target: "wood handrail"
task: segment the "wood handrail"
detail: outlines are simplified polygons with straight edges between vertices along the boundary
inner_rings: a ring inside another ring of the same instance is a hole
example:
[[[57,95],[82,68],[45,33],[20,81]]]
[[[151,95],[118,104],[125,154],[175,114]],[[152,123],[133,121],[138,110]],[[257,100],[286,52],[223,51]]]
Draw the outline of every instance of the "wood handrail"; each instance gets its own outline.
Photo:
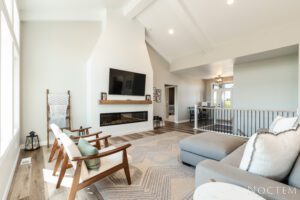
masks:
[[[104,157],[114,154],[118,152],[123,151],[130,147],[131,145],[132,144],[127,144],[122,146],[121,146],[114,149],[99,153],[96,155],[89,156],[75,157],[69,159],[72,161],[81,161],[93,159],[98,158]]]
[[[207,107],[199,106],[196,108],[200,109],[215,110],[225,110],[240,111],[253,111],[260,112],[258,111],[263,112],[280,112],[278,113],[283,112],[291,112],[289,113],[295,112],[296,114],[296,110],[267,110],[251,109],[246,109],[232,108],[228,108],[212,107]],[[195,107],[189,107],[193,110],[194,110]]]

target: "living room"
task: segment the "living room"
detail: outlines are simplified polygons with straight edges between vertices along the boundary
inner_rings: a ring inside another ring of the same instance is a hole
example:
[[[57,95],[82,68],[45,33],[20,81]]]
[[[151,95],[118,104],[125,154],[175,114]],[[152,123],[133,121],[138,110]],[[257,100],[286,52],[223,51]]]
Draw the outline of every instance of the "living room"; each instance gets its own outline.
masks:
[[[300,199],[300,133],[298,129],[298,118],[300,101],[299,80],[300,2],[292,0],[278,1],[200,0],[91,0],[87,2],[76,0],[1,0],[1,11],[0,48],[1,56],[0,75],[0,129],[0,199],[208,199],[277,199]]]

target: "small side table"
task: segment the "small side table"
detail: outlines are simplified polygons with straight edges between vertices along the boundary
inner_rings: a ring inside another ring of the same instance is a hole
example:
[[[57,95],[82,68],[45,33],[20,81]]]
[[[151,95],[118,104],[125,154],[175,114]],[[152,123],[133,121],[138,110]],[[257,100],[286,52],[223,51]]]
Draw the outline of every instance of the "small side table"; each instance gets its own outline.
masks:
[[[253,192],[244,188],[231,184],[219,182],[211,182],[199,186],[195,191],[193,196],[193,200],[245,200],[265,200],[264,198]]]

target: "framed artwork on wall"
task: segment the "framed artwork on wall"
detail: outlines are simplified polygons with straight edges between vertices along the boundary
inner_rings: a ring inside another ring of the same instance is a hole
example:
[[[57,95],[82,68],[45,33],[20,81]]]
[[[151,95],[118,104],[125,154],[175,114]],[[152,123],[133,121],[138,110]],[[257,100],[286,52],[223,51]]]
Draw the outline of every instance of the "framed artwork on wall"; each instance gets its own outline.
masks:
[[[107,93],[105,92],[101,92],[101,100],[107,100]]]
[[[158,89],[154,87],[153,90],[153,100],[158,103],[162,102],[161,101],[161,89]]]
[[[147,101],[151,101],[151,95],[146,95],[145,99],[146,98],[145,100]]]

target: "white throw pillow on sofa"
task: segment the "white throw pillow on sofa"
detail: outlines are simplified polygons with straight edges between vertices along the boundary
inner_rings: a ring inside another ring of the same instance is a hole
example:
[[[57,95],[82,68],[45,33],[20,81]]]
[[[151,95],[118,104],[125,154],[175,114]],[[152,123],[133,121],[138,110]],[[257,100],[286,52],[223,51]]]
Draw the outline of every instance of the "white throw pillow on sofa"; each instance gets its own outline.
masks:
[[[298,126],[298,117],[292,117],[288,118],[280,116],[277,116],[274,120],[270,126],[269,131],[273,133],[278,133],[289,130],[293,129],[295,130]]]
[[[252,136],[248,141],[240,164],[240,169],[251,172],[251,173],[266,177],[274,180],[281,181],[288,176],[299,153],[300,149],[300,127],[296,130],[291,130],[275,134],[271,133],[257,133]]]

